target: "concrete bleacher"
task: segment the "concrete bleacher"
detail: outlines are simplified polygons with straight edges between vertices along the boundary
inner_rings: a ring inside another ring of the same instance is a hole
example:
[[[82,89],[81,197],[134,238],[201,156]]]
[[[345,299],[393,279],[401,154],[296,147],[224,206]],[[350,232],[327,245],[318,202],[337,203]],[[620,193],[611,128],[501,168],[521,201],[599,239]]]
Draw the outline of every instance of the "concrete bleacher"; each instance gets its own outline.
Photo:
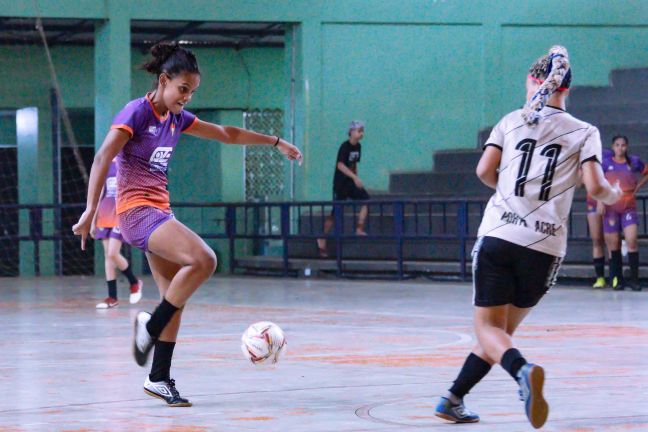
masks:
[[[648,155],[648,68],[613,70],[610,75],[610,85],[605,87],[576,87],[571,90],[568,102],[568,111],[578,118],[590,122],[599,128],[604,146],[609,146],[614,135],[623,134],[630,138],[630,152],[646,160]],[[481,183],[474,172],[481,153],[480,148],[490,134],[490,127],[478,132],[478,145],[472,149],[455,149],[436,151],[433,155],[433,168],[428,171],[394,172],[390,174],[389,191],[373,195],[382,200],[421,198],[466,198],[487,200],[493,192]],[[429,241],[411,240],[404,243],[404,256],[412,270],[419,264],[433,272],[446,273],[456,272],[459,253],[458,241],[449,239]],[[353,262],[350,268],[354,271],[375,269],[377,263],[382,262],[386,272],[394,266],[397,242],[388,240],[370,240],[359,238],[344,240],[343,258]],[[570,240],[562,276],[581,277],[591,276],[591,243],[587,240]],[[289,243],[289,254],[292,267],[328,267],[317,259],[317,251],[314,240],[294,240]],[[388,211],[380,215],[371,212],[367,226],[371,235],[393,234],[393,216]],[[424,210],[413,214],[405,214],[405,231],[414,225],[415,218],[432,227],[431,233],[445,222],[438,210],[429,211]],[[581,200],[574,203],[572,231],[580,237],[586,237],[587,229],[582,190],[576,194]],[[309,224],[311,219],[317,233],[322,225],[322,215],[314,215],[303,221],[301,229],[311,233]],[[479,210],[469,211],[469,234],[474,235],[480,219]],[[238,263],[251,269],[257,268],[264,259],[245,258]],[[445,218],[446,233],[456,233],[456,218]],[[269,257],[264,260],[269,269],[279,264],[275,258]],[[353,227],[352,214],[346,214],[344,226]],[[334,260],[334,241],[329,241],[330,260]],[[644,231],[643,223],[640,219],[639,233]],[[640,240],[640,245],[648,245],[647,240]],[[424,263],[437,263],[432,268]],[[467,246],[468,254],[472,245],[470,241]],[[641,263],[648,261],[645,253]]]

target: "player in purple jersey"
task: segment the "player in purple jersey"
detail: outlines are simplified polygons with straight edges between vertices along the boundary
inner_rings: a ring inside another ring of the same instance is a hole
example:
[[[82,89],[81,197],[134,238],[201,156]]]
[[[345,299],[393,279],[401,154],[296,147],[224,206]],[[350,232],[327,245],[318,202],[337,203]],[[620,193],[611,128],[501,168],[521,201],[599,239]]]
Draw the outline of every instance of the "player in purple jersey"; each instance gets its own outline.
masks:
[[[605,288],[607,285],[605,278],[605,245],[603,229],[603,221],[604,205],[596,201],[587,193],[586,202],[586,209],[587,219],[590,237],[592,241],[592,248],[593,264],[596,276],[596,280],[592,286],[595,289]],[[602,149],[602,155],[603,159],[612,156],[613,152],[609,149]]]
[[[637,230],[638,218],[635,194],[648,180],[648,169],[639,157],[627,154],[629,142],[627,137],[619,135],[614,137],[612,147],[613,155],[604,159],[602,164],[605,175],[609,182],[619,182],[623,193],[621,199],[613,205],[605,207],[603,218],[603,228],[607,247],[610,252],[610,277],[612,288],[616,290],[623,290],[626,285],[636,291],[640,291],[641,287],[639,279],[639,257],[637,239]],[[621,239],[620,235],[622,231],[627,245],[631,276],[630,282],[626,282],[623,276],[622,268]],[[637,182],[637,176],[641,177]]]
[[[291,160],[302,161],[302,154],[295,146],[278,137],[268,136],[232,126],[222,126],[202,121],[184,109],[200,84],[200,72],[194,54],[175,43],[160,43],[151,48],[152,59],[142,66],[156,77],[156,88],[144,97],[130,102],[116,116],[111,129],[95,157],[90,175],[86,209],[73,229],[74,234],[81,236],[81,245],[83,249],[99,199],[101,188],[112,159],[118,155],[119,173],[117,191],[117,211],[123,236],[132,245],[145,251],[154,279],[159,289],[162,300],[153,313],[138,312],[135,322],[133,352],[136,362],[141,366],[146,365],[151,349],[155,347],[151,371],[143,384],[146,394],[165,400],[169,406],[192,406],[188,400],[181,397],[170,374],[171,361],[184,306],[190,297],[215,271],[217,262],[214,252],[198,235],[174,218],[169,206],[169,195],[166,189],[168,164],[181,133],[231,144],[271,145]]]
[[[105,275],[108,288],[108,297],[96,305],[96,309],[108,309],[118,306],[116,279],[115,269],[118,268],[128,279],[130,286],[130,295],[129,302],[133,304],[138,303],[142,296],[143,282],[135,277],[129,264],[125,257],[121,255],[120,250],[123,241],[116,212],[117,172],[117,165],[114,159],[110,165],[105,184],[102,191],[100,203],[94,219],[90,234],[95,240],[101,240],[104,252],[104,263]]]

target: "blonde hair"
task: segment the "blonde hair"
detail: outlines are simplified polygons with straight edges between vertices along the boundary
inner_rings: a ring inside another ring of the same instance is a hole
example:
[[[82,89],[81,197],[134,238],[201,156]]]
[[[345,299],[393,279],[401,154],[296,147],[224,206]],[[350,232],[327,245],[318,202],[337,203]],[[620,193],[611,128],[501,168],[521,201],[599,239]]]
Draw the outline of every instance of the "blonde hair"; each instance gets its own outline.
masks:
[[[529,75],[536,80],[542,80],[542,83],[534,95],[524,106],[521,114],[524,120],[527,124],[532,126],[538,124],[540,118],[539,111],[543,109],[551,95],[558,90],[566,77],[570,69],[568,53],[566,48],[559,45],[555,45],[550,49],[548,54],[540,58],[533,64],[529,70]]]

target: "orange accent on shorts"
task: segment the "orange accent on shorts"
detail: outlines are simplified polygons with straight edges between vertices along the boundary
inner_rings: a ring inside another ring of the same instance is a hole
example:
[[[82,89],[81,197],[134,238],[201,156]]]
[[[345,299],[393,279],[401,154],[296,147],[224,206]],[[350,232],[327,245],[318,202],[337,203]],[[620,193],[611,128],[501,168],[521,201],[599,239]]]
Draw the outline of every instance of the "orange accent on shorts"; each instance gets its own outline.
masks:
[[[187,132],[195,126],[198,122],[198,117],[195,117],[193,122],[186,128],[182,131],[182,133],[186,133]]]
[[[117,203],[116,213],[119,214],[123,213],[130,209],[141,206],[148,206],[160,209],[161,210],[168,210],[170,207],[170,203],[161,203],[144,198],[136,198],[120,205],[120,203]]]
[[[123,124],[119,124],[115,125],[112,125],[110,129],[119,129],[124,130],[129,133],[130,137],[132,138],[134,134],[133,129],[127,125]]]

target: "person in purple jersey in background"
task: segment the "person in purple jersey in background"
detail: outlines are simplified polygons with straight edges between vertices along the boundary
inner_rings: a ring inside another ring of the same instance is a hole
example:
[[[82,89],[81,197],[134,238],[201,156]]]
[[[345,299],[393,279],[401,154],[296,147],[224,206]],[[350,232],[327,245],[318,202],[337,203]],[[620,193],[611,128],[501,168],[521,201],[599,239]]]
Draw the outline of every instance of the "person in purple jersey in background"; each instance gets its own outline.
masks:
[[[173,217],[167,185],[167,168],[175,147],[182,133],[230,144],[251,144],[272,146],[291,160],[302,161],[302,154],[295,146],[278,137],[264,135],[236,127],[219,125],[202,121],[185,109],[199,85],[201,77],[197,61],[193,53],[175,43],[159,43],[151,49],[152,58],[141,67],[156,77],[154,90],[143,97],[131,101],[116,115],[113,124],[102,145],[95,156],[90,176],[86,209],[73,229],[74,234],[81,236],[81,245],[83,249],[99,199],[100,192],[112,159],[117,156],[119,176],[117,182],[117,212],[123,237],[130,244],[145,251],[154,279],[159,289],[161,301],[153,313],[139,312],[135,320],[133,352],[137,365],[144,366],[153,347],[155,348],[151,370],[144,383],[144,390],[147,394],[165,400],[169,406],[192,406],[188,400],[181,397],[170,374],[171,361],[184,307],[189,298],[215,271],[217,260],[213,251],[197,234]]]
[[[106,309],[118,306],[115,268],[119,268],[127,278],[130,284],[130,295],[129,302],[133,304],[138,303],[142,296],[143,283],[135,277],[129,264],[125,257],[121,255],[120,251],[123,239],[119,227],[119,223],[116,212],[115,200],[117,189],[117,165],[114,159],[110,165],[102,192],[100,203],[91,227],[90,235],[97,240],[101,240],[103,245],[105,274],[108,288],[108,297],[96,305],[96,309]]]
[[[587,194],[586,203],[586,210],[589,233],[592,241],[592,249],[593,263],[596,276],[596,280],[592,286],[595,289],[605,288],[607,285],[605,277],[605,243],[603,231],[603,219],[604,205],[591,197],[591,195]],[[602,149],[602,155],[603,159],[611,157],[613,153],[611,149]]]
[[[605,207],[603,218],[603,226],[606,244],[611,256],[610,261],[610,277],[612,288],[616,290],[622,290],[627,286],[636,291],[640,291],[641,287],[639,279],[639,258],[637,238],[637,229],[638,219],[635,196],[638,191],[648,180],[648,169],[639,157],[627,154],[629,142],[627,137],[619,135],[614,137],[612,146],[613,156],[604,158],[602,166],[606,177],[610,183],[619,182],[623,193],[621,199],[613,205]],[[631,274],[631,280],[627,283],[623,276],[622,267],[621,244],[620,232],[623,231],[627,247]],[[638,182],[637,176],[641,176]]]

